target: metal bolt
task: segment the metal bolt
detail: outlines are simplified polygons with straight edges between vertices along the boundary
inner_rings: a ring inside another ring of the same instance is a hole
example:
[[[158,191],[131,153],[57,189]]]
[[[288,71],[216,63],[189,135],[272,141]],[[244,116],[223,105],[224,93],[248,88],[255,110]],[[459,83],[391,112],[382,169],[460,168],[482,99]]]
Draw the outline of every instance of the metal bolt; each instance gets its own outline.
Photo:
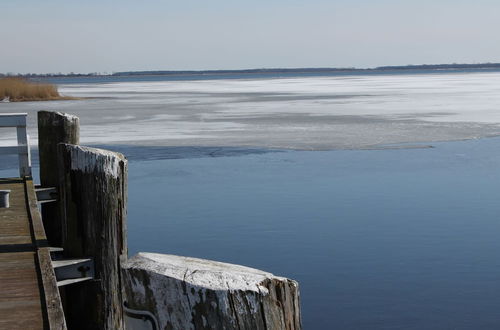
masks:
[[[90,267],[88,266],[81,266],[76,269],[80,272],[81,272],[82,276],[82,277],[86,277],[86,273],[90,270]]]

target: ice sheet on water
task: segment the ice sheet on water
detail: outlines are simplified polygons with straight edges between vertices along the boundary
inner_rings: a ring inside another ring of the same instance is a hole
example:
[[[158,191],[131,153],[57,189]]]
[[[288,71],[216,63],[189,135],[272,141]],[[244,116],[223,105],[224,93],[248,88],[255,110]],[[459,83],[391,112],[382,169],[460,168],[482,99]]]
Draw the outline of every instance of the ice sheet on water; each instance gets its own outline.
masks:
[[[274,79],[221,79],[213,80],[95,83],[60,85],[62,94],[89,98],[84,100],[35,103],[6,103],[0,105],[0,112],[24,111],[30,113],[33,122],[34,112],[43,108],[73,113],[81,117],[83,143],[131,143],[152,145],[243,146],[303,149],[358,148],[382,144],[476,138],[500,133],[500,73],[456,73],[413,75],[384,75],[280,78]]]

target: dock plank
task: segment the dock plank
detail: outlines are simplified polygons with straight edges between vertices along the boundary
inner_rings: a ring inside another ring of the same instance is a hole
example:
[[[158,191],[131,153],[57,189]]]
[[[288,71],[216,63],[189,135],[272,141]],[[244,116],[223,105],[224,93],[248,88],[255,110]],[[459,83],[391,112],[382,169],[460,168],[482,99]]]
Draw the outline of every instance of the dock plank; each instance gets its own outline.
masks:
[[[24,181],[20,180],[16,182],[10,179],[6,180],[0,180],[0,190],[11,190],[10,197],[10,207],[6,208],[0,209],[0,245],[25,244],[31,244],[32,241],[25,198]]]
[[[52,267],[44,230],[36,203],[36,197],[33,184],[31,179],[0,179],[0,190],[10,190],[10,208],[0,208],[0,329],[65,329],[64,317]]]

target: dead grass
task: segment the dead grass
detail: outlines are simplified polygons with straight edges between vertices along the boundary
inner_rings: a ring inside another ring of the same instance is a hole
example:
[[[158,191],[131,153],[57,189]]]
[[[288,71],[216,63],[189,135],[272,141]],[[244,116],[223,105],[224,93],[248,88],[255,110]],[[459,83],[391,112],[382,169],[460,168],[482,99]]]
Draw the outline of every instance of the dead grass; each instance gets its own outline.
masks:
[[[29,101],[61,100],[66,99],[73,99],[73,98],[61,96],[58,91],[56,86],[51,84],[31,82],[23,78],[11,77],[0,79],[0,101],[6,99],[12,102]]]

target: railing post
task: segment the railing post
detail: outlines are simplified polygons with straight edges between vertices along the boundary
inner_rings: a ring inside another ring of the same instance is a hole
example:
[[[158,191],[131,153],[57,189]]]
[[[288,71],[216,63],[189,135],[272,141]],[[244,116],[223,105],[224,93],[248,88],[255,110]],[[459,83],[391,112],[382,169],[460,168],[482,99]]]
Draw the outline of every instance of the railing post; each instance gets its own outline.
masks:
[[[24,126],[16,126],[17,132],[17,137],[19,152],[19,165],[20,177],[32,177],[31,164],[31,156],[29,142],[29,136],[27,135],[26,122],[26,117],[24,117]]]
[[[0,147],[0,154],[17,154],[19,161],[19,177],[32,177],[31,164],[31,159],[29,143],[29,136],[27,135],[26,122],[27,113],[8,113],[6,114],[0,114],[0,127],[11,127],[16,128],[17,140],[16,146]]]

